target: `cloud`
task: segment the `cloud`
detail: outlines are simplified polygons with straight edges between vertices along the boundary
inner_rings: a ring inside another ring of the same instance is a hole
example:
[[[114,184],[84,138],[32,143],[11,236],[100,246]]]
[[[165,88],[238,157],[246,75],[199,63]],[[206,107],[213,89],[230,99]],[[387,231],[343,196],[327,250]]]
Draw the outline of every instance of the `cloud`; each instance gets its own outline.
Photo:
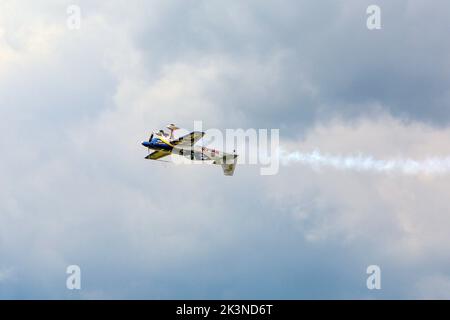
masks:
[[[0,141],[4,154],[0,163],[1,182],[0,253],[3,262],[14,269],[14,280],[2,283],[1,298],[374,298],[365,288],[367,264],[380,264],[384,279],[380,297],[393,298],[417,296],[423,286],[441,296],[438,282],[425,280],[436,274],[446,277],[447,259],[447,177],[378,175],[294,166],[281,168],[279,175],[263,177],[254,166],[239,166],[233,179],[225,179],[219,168],[198,166],[174,166],[142,160],[146,153],[139,144],[154,129],[173,121],[189,130],[195,120],[203,120],[205,127],[230,128],[281,128],[282,144],[291,149],[319,150],[340,155],[361,151],[378,157],[405,156],[420,159],[427,156],[446,156],[448,148],[447,80],[448,50],[446,42],[438,40],[446,20],[445,2],[438,14],[416,2],[382,3],[383,30],[374,34],[365,29],[365,2],[289,2],[282,6],[277,3],[242,2],[139,1],[134,5],[115,1],[105,2],[79,1],[83,18],[81,30],[72,32],[65,27],[66,7],[56,0],[30,5],[24,2],[8,2],[15,18],[2,9],[0,32],[0,114],[3,120]],[[70,292],[64,288],[67,265],[78,264],[82,271],[82,293]]]
[[[427,277],[429,273],[440,272],[449,266],[446,262],[448,237],[447,227],[450,222],[447,214],[449,210],[445,195],[449,179],[447,175],[435,176],[425,174],[409,177],[394,172],[382,175],[370,172],[339,171],[332,167],[312,168],[308,166],[294,165],[287,168],[283,167],[268,193],[278,207],[281,217],[291,219],[294,227],[301,233],[308,242],[326,244],[339,242],[351,250],[357,250],[359,259],[369,264],[379,264],[388,279],[384,284],[385,297],[413,297],[422,296],[418,286],[413,286],[419,277]],[[386,158],[400,154],[407,157],[423,157],[429,154],[446,155],[449,146],[446,138],[448,131],[417,123],[405,123],[383,115],[380,119],[361,120],[349,126],[339,121],[334,121],[315,128],[305,138],[302,142],[292,141],[286,145],[306,152],[313,147],[328,152],[362,152]],[[436,290],[436,297],[442,291]]]
[[[449,299],[450,280],[447,276],[438,274],[436,275],[432,275],[419,280],[417,284],[417,290],[419,293],[418,298],[423,299]]]
[[[13,274],[13,270],[10,268],[3,268],[1,269],[0,270],[0,283],[3,282],[7,281],[12,278]]]
[[[447,20],[447,3],[441,1],[432,7],[426,7],[418,1],[381,2],[383,30],[374,32],[367,30],[365,10],[371,1],[350,2],[344,5],[331,1],[316,3],[309,1],[296,1],[280,6],[269,3],[252,2],[244,4],[232,2],[225,6],[217,2],[198,4],[174,2],[162,7],[157,23],[141,24],[142,30],[138,30],[137,46],[144,54],[147,69],[153,73],[161,66],[182,61],[197,61],[202,57],[224,57],[238,63],[240,72],[229,74],[219,84],[215,92],[216,104],[233,112],[238,112],[246,116],[242,121],[249,126],[281,124],[293,129],[309,125],[315,121],[338,115],[352,118],[377,112],[376,106],[381,106],[395,117],[443,125],[449,121],[445,107],[448,103],[448,47],[439,35]],[[165,37],[160,34],[171,34]]]

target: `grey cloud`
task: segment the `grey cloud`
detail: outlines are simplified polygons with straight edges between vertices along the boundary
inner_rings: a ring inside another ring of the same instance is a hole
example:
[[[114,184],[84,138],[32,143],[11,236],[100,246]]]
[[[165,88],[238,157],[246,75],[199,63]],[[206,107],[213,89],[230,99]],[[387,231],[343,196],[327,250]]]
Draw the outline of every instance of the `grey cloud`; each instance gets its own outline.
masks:
[[[446,131],[419,124],[425,122],[446,124],[445,91],[447,60],[446,41],[440,42],[437,32],[445,26],[447,10],[428,9],[417,2],[382,3],[384,28],[379,34],[365,30],[365,2],[311,2],[269,3],[161,1],[124,3],[80,1],[85,19],[79,33],[72,33],[65,29],[65,7],[55,2],[36,7],[28,22],[44,21],[42,28],[56,28],[59,33],[40,42],[41,46],[16,46],[11,59],[0,62],[2,133],[0,140],[4,155],[1,162],[0,271],[10,267],[13,276],[0,283],[0,297],[9,298],[337,298],[410,297],[425,289],[427,293],[441,295],[436,279],[446,278],[447,177],[420,180],[330,172],[318,173],[306,168],[283,168],[278,176],[261,177],[256,167],[239,166],[233,179],[224,179],[218,167],[174,166],[144,161],[145,152],[139,144],[151,130],[173,120],[189,129],[194,119],[204,120],[207,127],[277,127],[294,132],[284,143],[297,147],[321,147],[333,152],[359,150],[386,156],[398,152],[414,156],[446,151]],[[385,289],[377,294],[365,289],[365,267],[379,262],[386,276]],[[82,292],[68,292],[65,288],[65,267],[70,264],[80,264],[84,276]],[[396,117],[413,119],[417,127],[411,128],[387,115],[378,122],[371,116],[384,108]],[[356,118],[366,116],[371,120],[355,130]],[[0,42],[0,52],[10,52],[10,46]],[[16,27],[4,27],[9,36],[15,35]],[[38,31],[24,39],[43,39]],[[303,144],[293,138],[302,130]],[[337,116],[337,125],[326,121]],[[424,204],[414,205],[411,197]]]
[[[355,117],[374,112],[373,105],[379,105],[397,117],[445,125],[448,121],[448,46],[441,32],[448,27],[448,5],[443,0],[428,6],[420,2],[381,2],[383,28],[379,31],[369,31],[366,27],[366,9],[371,1],[338,3],[334,1],[317,3],[292,1],[284,4],[251,2],[222,4],[218,2],[199,3],[175,2],[161,10],[158,23],[143,27],[136,41],[138,47],[146,53],[148,69],[153,73],[157,66],[181,61],[191,63],[205,57],[216,59],[224,57],[232,61],[239,70],[218,80],[217,90],[213,92],[213,102],[230,111],[245,114],[245,124],[251,126],[274,124],[294,128],[300,124],[307,126],[316,121],[336,115]],[[269,64],[281,54],[282,58],[271,69]],[[305,83],[315,89],[313,95],[305,89]],[[254,81],[246,81],[247,76]]]

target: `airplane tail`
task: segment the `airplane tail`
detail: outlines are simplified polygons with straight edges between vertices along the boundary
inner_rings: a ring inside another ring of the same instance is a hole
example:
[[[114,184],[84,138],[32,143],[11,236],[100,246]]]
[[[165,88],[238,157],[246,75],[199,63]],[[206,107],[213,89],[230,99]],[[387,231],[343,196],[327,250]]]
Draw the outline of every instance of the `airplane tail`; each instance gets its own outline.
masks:
[[[233,161],[233,163],[224,163],[221,165],[225,176],[233,176],[237,162],[237,158],[234,158]]]

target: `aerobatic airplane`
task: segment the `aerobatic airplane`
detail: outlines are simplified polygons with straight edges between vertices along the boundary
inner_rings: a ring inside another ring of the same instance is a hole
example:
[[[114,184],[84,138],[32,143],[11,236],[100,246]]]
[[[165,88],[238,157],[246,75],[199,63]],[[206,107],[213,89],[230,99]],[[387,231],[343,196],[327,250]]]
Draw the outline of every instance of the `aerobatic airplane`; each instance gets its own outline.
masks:
[[[172,123],[166,127],[170,130],[170,134],[160,130],[151,134],[149,140],[142,142],[142,145],[148,149],[148,151],[155,150],[145,158],[151,160],[158,160],[166,156],[173,154],[183,156],[191,160],[206,161],[212,161],[212,164],[221,165],[225,176],[233,176],[237,160],[237,155],[227,153],[217,150],[195,145],[204,135],[204,132],[194,131],[184,136],[177,138],[174,137],[174,130],[180,129]]]

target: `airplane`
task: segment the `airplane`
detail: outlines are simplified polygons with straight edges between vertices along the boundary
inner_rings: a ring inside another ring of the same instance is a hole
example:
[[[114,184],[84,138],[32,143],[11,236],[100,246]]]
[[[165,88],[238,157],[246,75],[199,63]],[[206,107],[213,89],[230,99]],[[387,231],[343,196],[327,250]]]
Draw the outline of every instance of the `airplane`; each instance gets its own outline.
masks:
[[[208,161],[213,161],[212,164],[221,165],[225,176],[233,176],[235,169],[238,155],[227,153],[217,150],[195,145],[205,134],[204,132],[194,131],[184,136],[177,138],[174,135],[174,131],[179,129],[181,129],[172,123],[165,127],[171,132],[167,133],[161,130],[151,133],[148,141],[143,141],[141,144],[149,150],[155,150],[144,159],[157,160],[172,154],[183,156],[191,160]]]

